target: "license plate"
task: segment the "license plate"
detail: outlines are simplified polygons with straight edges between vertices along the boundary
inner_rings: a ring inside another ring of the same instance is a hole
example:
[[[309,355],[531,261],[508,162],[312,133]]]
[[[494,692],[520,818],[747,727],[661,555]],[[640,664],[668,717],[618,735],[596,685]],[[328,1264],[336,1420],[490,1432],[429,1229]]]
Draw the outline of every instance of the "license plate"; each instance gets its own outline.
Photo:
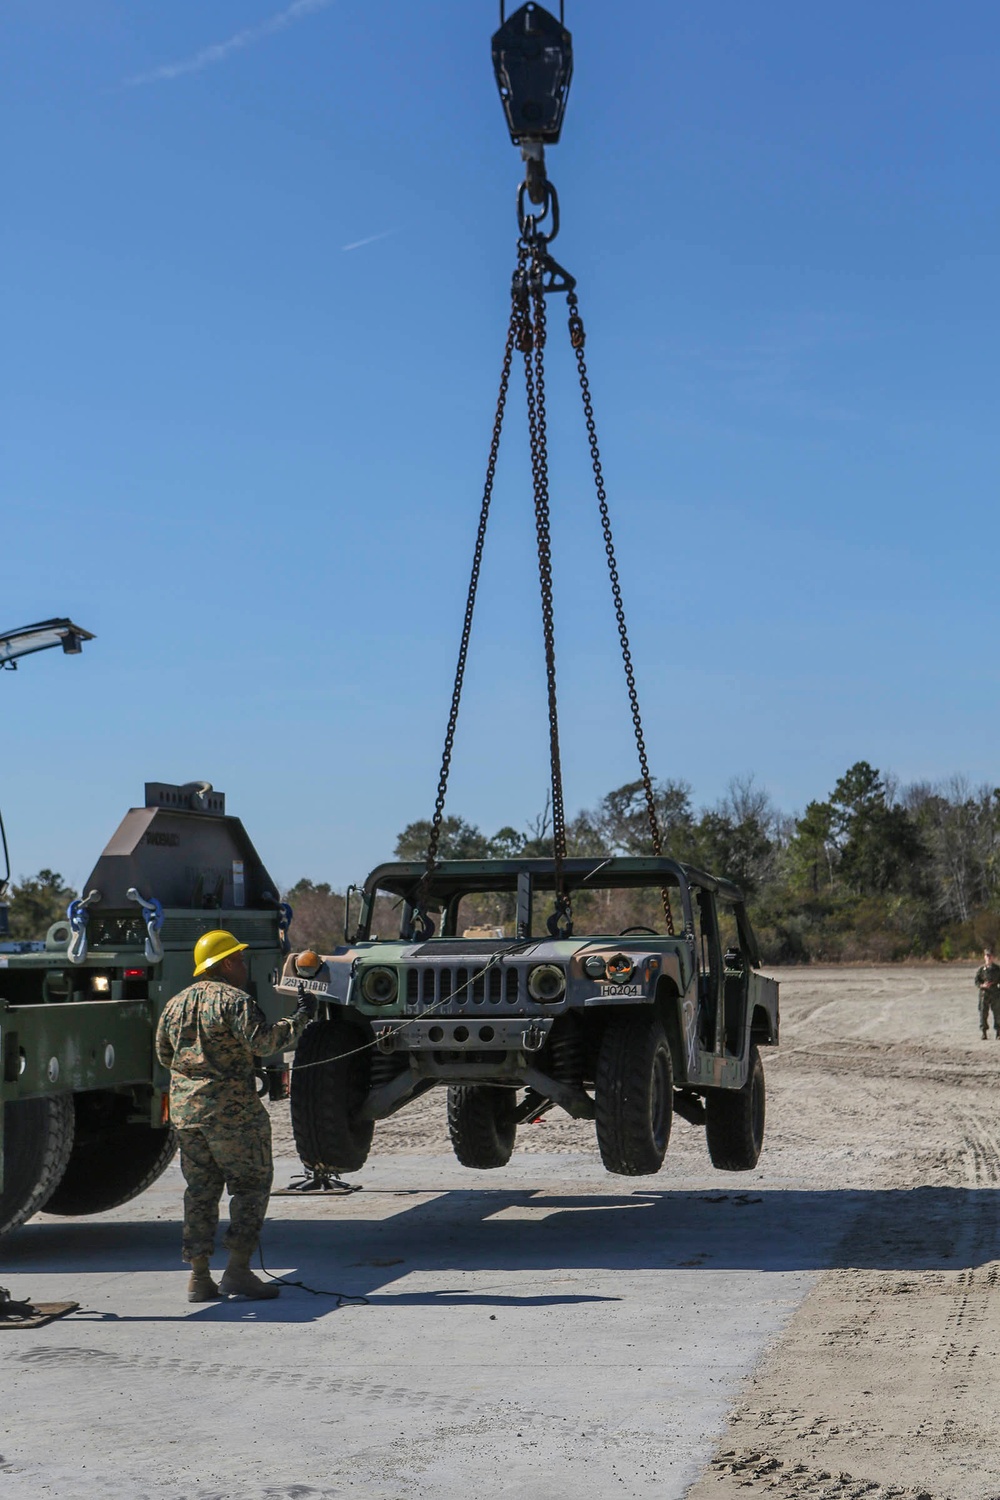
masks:
[[[641,997],[644,993],[643,985],[638,984],[624,985],[602,984],[599,987],[599,992],[602,998],[611,998],[623,996],[628,997]]]
[[[327,984],[325,980],[301,978],[297,976],[285,976],[275,988],[282,990],[296,991],[301,984],[305,990],[318,993],[327,993]]]

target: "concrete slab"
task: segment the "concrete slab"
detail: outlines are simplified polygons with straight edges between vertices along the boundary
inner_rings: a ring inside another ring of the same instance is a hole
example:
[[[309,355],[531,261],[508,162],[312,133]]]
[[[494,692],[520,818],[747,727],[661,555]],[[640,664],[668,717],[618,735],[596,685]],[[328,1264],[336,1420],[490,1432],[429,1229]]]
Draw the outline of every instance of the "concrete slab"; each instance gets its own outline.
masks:
[[[647,1494],[679,1500],[709,1459],[740,1381],[784,1327],[844,1233],[859,1196],[682,1169],[635,1181],[609,1177],[591,1154],[516,1156],[503,1172],[470,1172],[441,1156],[374,1158],[362,1175],[366,1190],[347,1198],[273,1200],[263,1248],[269,1268],[324,1293],[346,1292],[367,1302],[339,1307],[336,1297],[288,1287],[277,1302],[188,1305],[179,1253],[180,1178],[175,1167],[144,1197],[108,1215],[75,1221],[40,1216],[0,1247],[0,1271],[16,1296],[78,1298],[81,1312],[41,1330],[8,1335],[0,1349],[4,1378],[3,1496],[153,1500],[306,1500],[338,1496],[516,1496],[523,1500]],[[298,1163],[280,1162],[276,1181],[288,1180]]]

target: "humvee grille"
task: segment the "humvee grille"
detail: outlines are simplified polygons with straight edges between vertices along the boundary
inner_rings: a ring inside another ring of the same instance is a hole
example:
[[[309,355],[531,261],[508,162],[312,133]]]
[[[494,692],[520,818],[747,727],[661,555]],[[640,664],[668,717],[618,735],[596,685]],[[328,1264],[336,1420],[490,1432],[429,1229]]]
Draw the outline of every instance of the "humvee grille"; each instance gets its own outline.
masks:
[[[519,996],[519,970],[515,967],[493,967],[484,973],[475,968],[428,965],[407,967],[405,978],[406,1004],[412,1008],[424,1008],[450,1001],[455,1008],[473,1005],[515,1005]]]

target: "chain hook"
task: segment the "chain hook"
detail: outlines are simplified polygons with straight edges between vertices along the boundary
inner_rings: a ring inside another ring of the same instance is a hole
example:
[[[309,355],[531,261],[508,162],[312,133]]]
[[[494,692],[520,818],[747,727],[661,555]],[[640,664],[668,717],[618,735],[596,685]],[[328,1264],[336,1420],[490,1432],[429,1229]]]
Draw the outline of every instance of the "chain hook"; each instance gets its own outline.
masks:
[[[88,908],[102,899],[97,889],[91,891],[84,897],[74,899],[67,908],[67,916],[71,930],[71,936],[67,951],[67,955],[71,963],[78,965],[83,963],[87,956],[88,949],[87,926],[89,913]]]
[[[130,887],[126,893],[128,899],[138,904],[142,909],[147,931],[147,935],[144,947],[145,956],[150,963],[156,964],[162,961],[164,954],[163,946],[159,934],[164,922],[164,914],[162,905],[158,899],[154,897],[147,901],[141,895],[135,887]]]

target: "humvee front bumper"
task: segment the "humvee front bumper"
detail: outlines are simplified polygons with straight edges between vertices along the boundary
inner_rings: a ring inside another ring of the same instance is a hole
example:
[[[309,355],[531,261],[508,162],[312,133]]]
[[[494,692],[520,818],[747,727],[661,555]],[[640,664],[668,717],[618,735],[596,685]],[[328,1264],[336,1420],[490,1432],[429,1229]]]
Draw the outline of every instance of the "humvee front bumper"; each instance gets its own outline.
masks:
[[[469,1018],[450,1016],[446,1018],[415,1021],[373,1023],[373,1033],[378,1047],[382,1052],[401,1051],[416,1053],[445,1052],[449,1053],[504,1052],[535,1053],[543,1047],[552,1028],[554,1017],[493,1018],[488,1021]]]

